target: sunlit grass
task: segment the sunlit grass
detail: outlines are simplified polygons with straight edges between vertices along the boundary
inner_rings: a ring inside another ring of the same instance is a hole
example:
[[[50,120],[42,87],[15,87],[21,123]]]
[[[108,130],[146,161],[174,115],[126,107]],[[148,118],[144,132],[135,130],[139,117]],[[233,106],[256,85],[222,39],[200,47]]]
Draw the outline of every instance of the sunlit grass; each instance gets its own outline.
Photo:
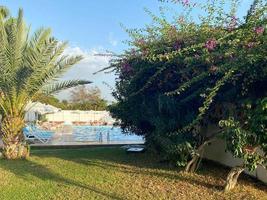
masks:
[[[29,160],[19,161],[12,161],[0,160],[0,186],[1,184],[0,196],[0,200],[21,199],[83,199],[189,199],[267,199],[267,187],[249,178],[241,178],[240,183],[235,190],[227,194],[221,192],[227,170],[214,164],[205,164],[197,175],[183,173],[165,163],[158,162],[157,158],[148,154],[126,154],[124,149],[117,148],[87,148],[89,149],[42,150],[33,150],[32,155]]]

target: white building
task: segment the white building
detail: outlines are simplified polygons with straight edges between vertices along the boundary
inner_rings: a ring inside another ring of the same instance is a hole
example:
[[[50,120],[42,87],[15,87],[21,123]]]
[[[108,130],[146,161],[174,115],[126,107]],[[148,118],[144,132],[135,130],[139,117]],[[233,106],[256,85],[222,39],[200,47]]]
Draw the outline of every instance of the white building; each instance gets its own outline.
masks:
[[[25,121],[29,121],[32,122],[38,120],[40,120],[40,116],[44,116],[45,120],[49,122],[58,122],[71,123],[69,124],[76,123],[80,123],[78,122],[85,123],[91,123],[98,122],[102,124],[113,124],[115,121],[111,116],[109,112],[107,111],[96,111],[92,110],[88,111],[72,110],[62,110],[50,105],[43,104],[39,102],[30,102],[26,107]]]
[[[60,111],[60,109],[55,107],[51,105],[43,104],[39,102],[31,102],[26,106],[25,111],[26,111],[25,116],[25,121],[31,121],[29,122],[35,121],[40,119],[40,116],[44,115],[48,113],[55,113]]]

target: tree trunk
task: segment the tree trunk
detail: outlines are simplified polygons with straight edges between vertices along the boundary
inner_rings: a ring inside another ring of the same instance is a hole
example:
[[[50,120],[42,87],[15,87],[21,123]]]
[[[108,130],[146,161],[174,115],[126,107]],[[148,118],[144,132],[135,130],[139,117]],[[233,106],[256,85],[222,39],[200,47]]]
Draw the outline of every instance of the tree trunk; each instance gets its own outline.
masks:
[[[193,156],[191,160],[187,163],[185,170],[185,172],[193,173],[197,171],[201,162],[203,153],[204,153],[204,147],[212,141],[214,139],[209,139],[211,140],[208,140],[201,144],[196,151],[196,152]]]
[[[22,131],[23,125],[24,127],[24,122],[23,118],[19,117],[8,116],[3,119],[1,126],[2,124],[1,130],[2,134],[3,146],[3,152],[2,150],[3,156],[7,159],[17,159],[26,158],[29,154],[29,149],[25,142],[24,137]]]
[[[226,182],[224,187],[224,191],[226,192],[231,190],[236,186],[239,175],[244,171],[244,167],[240,166],[242,167],[238,166],[240,167],[235,167],[231,169],[231,170],[227,176]]]
[[[192,173],[196,172],[202,159],[200,155],[194,155],[192,159],[187,163],[185,170],[185,172]]]

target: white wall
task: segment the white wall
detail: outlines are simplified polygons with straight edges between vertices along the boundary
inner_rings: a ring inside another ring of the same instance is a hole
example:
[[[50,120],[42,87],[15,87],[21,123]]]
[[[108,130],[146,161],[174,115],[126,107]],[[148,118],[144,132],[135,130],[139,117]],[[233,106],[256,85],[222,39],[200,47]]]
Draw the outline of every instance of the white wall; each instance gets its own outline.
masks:
[[[49,121],[55,121],[74,122],[74,121],[81,122],[86,122],[101,121],[113,123],[114,121],[115,120],[111,117],[109,112],[107,111],[81,111],[67,110],[63,110],[58,112],[50,114],[46,114],[46,119]]]
[[[242,164],[242,160],[237,158],[234,158],[230,152],[225,152],[225,143],[223,140],[217,139],[210,145],[206,146],[204,154],[204,158],[215,161],[224,165],[231,167],[237,166],[241,164]],[[267,185],[267,170],[262,167],[258,167],[253,173],[249,173],[247,170],[246,173],[251,175],[266,183]]]

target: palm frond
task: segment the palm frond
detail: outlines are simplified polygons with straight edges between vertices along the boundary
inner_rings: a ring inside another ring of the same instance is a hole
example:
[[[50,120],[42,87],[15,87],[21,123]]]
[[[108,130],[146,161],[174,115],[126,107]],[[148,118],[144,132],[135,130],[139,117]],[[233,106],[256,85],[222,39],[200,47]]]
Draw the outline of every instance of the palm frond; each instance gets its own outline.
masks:
[[[0,81],[0,87],[5,82],[6,78],[6,70],[9,66],[8,58],[6,54],[6,52],[8,45],[7,35],[5,27],[5,23],[4,19],[1,14],[0,17],[0,74],[1,72]]]
[[[5,17],[9,16],[10,12],[9,12],[8,8],[7,8],[4,6],[0,6],[0,14],[3,18],[7,18]]]
[[[20,9],[16,18],[3,16],[2,11],[0,6],[0,75],[0,113],[6,115],[21,115],[24,111],[24,107],[32,97],[41,92],[44,92],[49,94],[60,90],[65,89],[79,85],[91,83],[90,81],[80,80],[65,81],[57,83],[56,81],[72,66],[81,60],[83,56],[78,56],[70,57],[64,54],[67,44],[67,42],[61,42],[51,36],[51,30],[42,28],[40,29],[30,36],[29,29],[24,22],[23,17],[23,11]]]
[[[23,12],[20,8],[17,18],[11,18],[4,20],[2,17],[0,20],[0,38],[1,42],[0,49],[1,54],[0,57],[0,61],[1,67],[0,71],[3,76],[0,82],[2,83],[0,87],[7,92],[11,90],[11,88],[17,83],[14,79],[16,74],[23,62],[23,49],[26,42],[26,33],[24,24],[23,19]]]
[[[24,113],[24,109],[29,100],[28,94],[24,92],[26,91],[22,91],[19,93],[18,94],[15,88],[12,88],[10,92],[9,91],[9,95],[3,96],[0,99],[0,105],[1,113],[5,115],[4,116],[8,115],[17,116],[23,117]]]
[[[51,94],[56,92],[60,92],[58,91],[74,87],[80,85],[90,84],[91,82],[92,81],[82,80],[68,80],[66,81],[62,81],[57,83],[51,84],[48,85],[43,88],[42,87],[42,92],[46,94],[46,95]]]
[[[28,91],[29,95],[33,95],[37,92],[38,92],[40,88],[44,85],[50,84],[51,82],[55,81],[61,76],[72,66],[76,63],[80,61],[83,58],[80,56],[74,56],[76,57],[72,57],[64,59],[60,61],[55,64],[47,65],[43,68],[42,67],[41,71],[37,70],[34,72],[40,72],[36,74],[34,73],[33,73],[26,84],[25,87]]]

